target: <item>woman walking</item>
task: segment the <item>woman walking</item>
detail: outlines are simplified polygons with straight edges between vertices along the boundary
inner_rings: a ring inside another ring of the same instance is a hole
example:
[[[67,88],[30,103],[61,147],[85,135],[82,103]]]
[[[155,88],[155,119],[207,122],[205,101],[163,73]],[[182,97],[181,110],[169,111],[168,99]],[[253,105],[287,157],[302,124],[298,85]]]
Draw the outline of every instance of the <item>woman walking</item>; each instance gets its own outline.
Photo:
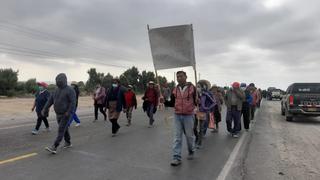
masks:
[[[32,112],[35,110],[36,110],[37,116],[37,121],[35,129],[32,132],[33,135],[37,135],[39,133],[39,129],[43,121],[46,127],[46,131],[50,131],[49,126],[48,119],[47,121],[48,114],[42,115],[41,112],[48,100],[50,96],[50,94],[47,89],[48,86],[49,85],[44,82],[40,82],[36,84],[38,84],[38,88],[39,90],[35,95],[35,99],[34,104],[31,110]]]
[[[124,94],[125,90],[120,84],[120,80],[118,79],[114,79],[112,83],[112,86],[108,92],[106,103],[107,105],[109,119],[112,124],[112,137],[116,136],[116,135],[120,128],[120,124],[119,126],[118,121],[121,111],[123,110],[126,111],[124,108],[126,107]]]

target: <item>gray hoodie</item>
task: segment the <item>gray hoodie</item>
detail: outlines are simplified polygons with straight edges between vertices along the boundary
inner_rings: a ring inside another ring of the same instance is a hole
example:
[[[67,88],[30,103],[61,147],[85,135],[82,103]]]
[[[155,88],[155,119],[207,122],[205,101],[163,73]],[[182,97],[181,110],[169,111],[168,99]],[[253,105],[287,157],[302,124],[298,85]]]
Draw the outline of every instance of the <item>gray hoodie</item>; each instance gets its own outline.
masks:
[[[50,97],[44,108],[44,113],[48,112],[48,110],[52,104],[54,105],[54,109],[57,115],[58,114],[66,114],[71,115],[72,111],[74,111],[76,103],[76,96],[75,92],[73,88],[67,85],[67,78],[65,74],[61,73],[57,75],[56,80],[56,84],[58,88],[55,91]]]
[[[237,106],[237,110],[240,111],[242,110],[243,101],[245,101],[245,93],[240,89],[231,89],[226,93],[225,98],[225,103],[227,107],[227,108],[230,112],[232,105],[236,105]]]

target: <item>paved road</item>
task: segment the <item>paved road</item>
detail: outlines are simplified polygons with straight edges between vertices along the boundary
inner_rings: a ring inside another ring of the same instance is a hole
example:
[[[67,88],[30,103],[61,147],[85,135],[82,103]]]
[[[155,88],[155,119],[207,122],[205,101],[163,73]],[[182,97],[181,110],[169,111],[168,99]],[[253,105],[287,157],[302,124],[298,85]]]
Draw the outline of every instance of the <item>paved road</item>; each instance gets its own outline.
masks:
[[[78,128],[72,127],[71,129],[73,148],[59,151],[57,155],[48,154],[44,149],[44,147],[51,144],[56,134],[56,123],[51,122],[52,132],[48,133],[42,133],[36,136],[31,136],[30,131],[33,127],[33,123],[30,123],[31,119],[27,119],[21,123],[0,125],[0,161],[9,159],[32,153],[37,153],[32,156],[27,158],[5,163],[0,165],[0,175],[1,179],[27,180],[44,179],[50,180],[63,179],[109,179],[116,180],[135,179],[140,180],[159,179],[181,179],[186,180],[190,179],[195,180],[216,179],[229,157],[238,140],[228,136],[225,130],[225,122],[221,123],[221,131],[217,134],[213,134],[209,132],[205,140],[203,149],[197,151],[195,160],[190,161],[186,160],[186,147],[184,141],[184,157],[182,166],[178,167],[171,167],[169,163],[171,159],[172,131],[172,119],[164,120],[166,113],[160,112],[156,115],[156,128],[147,128],[147,119],[140,108],[134,114],[133,126],[129,127],[124,126],[125,122],[123,114],[120,120],[122,127],[117,137],[111,137],[111,123],[100,121],[92,124],[92,118],[88,116],[89,114],[82,113],[82,126]],[[172,115],[171,111],[166,114]]]
[[[244,179],[249,180],[268,180],[272,179],[309,180],[320,180],[320,118],[309,118],[303,117],[295,118],[294,122],[287,122],[284,117],[280,114],[280,101],[265,101],[260,111],[261,116],[257,120],[252,136],[251,142],[245,163],[244,170]]]

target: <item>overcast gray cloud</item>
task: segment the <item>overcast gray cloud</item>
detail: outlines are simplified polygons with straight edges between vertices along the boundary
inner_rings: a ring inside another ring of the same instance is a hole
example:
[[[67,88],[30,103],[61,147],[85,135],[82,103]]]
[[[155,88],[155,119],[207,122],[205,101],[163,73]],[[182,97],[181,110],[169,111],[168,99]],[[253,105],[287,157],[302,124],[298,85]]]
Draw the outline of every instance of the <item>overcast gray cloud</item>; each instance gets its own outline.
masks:
[[[298,81],[319,81],[320,48],[320,1],[314,0],[302,1],[294,0],[160,0],[56,0],[2,0],[0,8],[0,54],[1,68],[10,67],[20,70],[20,79],[24,80],[33,77],[45,80],[52,80],[56,74],[62,71],[67,73],[71,80],[87,80],[86,70],[91,67],[96,67],[99,71],[110,72],[118,75],[127,67],[134,65],[142,69],[152,70],[153,66],[146,26],[148,23],[152,27],[186,24],[193,24],[194,30],[196,57],[198,70],[201,74],[201,78],[205,78],[216,84],[225,85],[235,81],[255,82],[259,86],[263,87],[274,86],[285,88],[288,84]],[[173,70],[159,72],[171,79]]]

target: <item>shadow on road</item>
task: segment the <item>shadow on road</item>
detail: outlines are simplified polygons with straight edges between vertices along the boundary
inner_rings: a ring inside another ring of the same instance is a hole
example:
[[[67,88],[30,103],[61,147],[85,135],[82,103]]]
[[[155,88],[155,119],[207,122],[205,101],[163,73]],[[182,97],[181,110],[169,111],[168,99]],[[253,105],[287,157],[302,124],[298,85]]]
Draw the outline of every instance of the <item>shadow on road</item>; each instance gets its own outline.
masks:
[[[305,124],[320,125],[320,118],[314,117],[294,117],[294,120],[290,123]]]

